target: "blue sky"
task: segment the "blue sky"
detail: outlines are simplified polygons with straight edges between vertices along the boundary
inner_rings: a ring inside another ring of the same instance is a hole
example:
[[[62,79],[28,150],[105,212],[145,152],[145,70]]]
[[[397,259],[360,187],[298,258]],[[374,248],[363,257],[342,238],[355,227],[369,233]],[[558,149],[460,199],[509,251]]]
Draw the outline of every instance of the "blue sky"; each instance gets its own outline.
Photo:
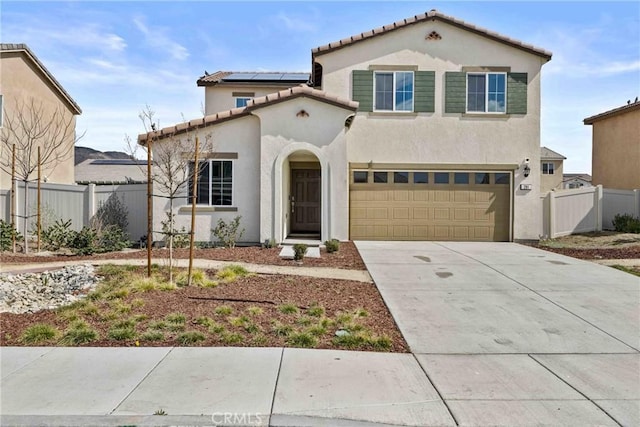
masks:
[[[222,2],[218,1],[178,2],[121,1],[17,2],[3,0],[0,6],[0,40],[5,43],[27,43],[84,110],[77,123],[78,132],[87,132],[80,144],[101,150],[123,150],[125,133],[133,138],[144,130],[137,114],[147,103],[154,109],[162,127],[201,115],[205,89],[196,87],[196,79],[206,71],[236,70],[309,71],[311,48],[436,8],[446,14],[552,51],[554,59],[542,68],[542,144],[566,156],[565,172],[591,172],[591,127],[581,124],[585,117],[620,106],[640,95],[640,2],[494,2],[354,1]]]

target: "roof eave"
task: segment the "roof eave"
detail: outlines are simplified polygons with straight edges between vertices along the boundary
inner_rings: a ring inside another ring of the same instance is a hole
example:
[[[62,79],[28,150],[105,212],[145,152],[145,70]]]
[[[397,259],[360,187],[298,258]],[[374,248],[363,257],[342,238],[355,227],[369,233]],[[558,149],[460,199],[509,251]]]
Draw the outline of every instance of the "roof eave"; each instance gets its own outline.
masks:
[[[350,46],[361,41],[363,41],[412,25],[424,22],[429,20],[434,21],[438,20],[479,35],[524,51],[542,58],[547,62],[551,60],[552,56],[551,52],[522,43],[517,42],[499,34],[470,25],[463,21],[454,19],[435,11],[430,11],[423,17],[414,16],[414,20],[408,23],[406,18],[401,25],[393,24],[369,31],[370,34],[362,33],[359,35],[351,36],[349,43],[343,43],[339,40],[334,47],[329,42],[327,49],[323,46],[317,47],[312,49],[312,58]]]
[[[49,81],[71,108],[75,115],[81,115],[82,111],[80,107],[57,80],[48,70],[44,65],[25,44],[19,44],[16,48],[4,49],[1,52],[18,53],[24,53],[25,56],[31,60],[31,61]]]

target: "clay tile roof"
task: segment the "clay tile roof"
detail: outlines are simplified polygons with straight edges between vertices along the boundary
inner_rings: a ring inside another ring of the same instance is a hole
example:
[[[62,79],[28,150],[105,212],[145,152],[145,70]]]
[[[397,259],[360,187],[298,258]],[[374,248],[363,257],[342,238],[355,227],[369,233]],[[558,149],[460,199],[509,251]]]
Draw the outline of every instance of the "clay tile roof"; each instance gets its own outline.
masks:
[[[231,71],[217,71],[217,72],[207,75],[200,77],[197,82],[198,86],[213,85],[218,83],[225,77],[234,73]]]
[[[207,116],[161,129],[161,130],[138,135],[138,144],[145,145],[148,138],[155,139],[162,139],[171,136],[229,120],[249,115],[254,110],[268,106],[291,99],[299,97],[306,97],[310,98],[346,109],[354,111],[358,108],[359,103],[354,101],[335,96],[329,95],[326,92],[311,88],[305,85],[300,85],[261,97],[255,98],[248,101],[246,106],[232,109],[220,112]]]
[[[567,158],[566,157],[546,147],[542,146],[540,150],[540,154],[541,160],[564,160]]]
[[[586,125],[591,125],[595,122],[610,117],[640,109],[640,100],[636,98],[635,102],[631,102],[621,107],[615,108],[593,116],[584,119],[583,122]]]
[[[541,57],[548,61],[551,59],[552,53],[548,51],[509,37],[500,34],[441,13],[434,9],[426,13],[421,14],[375,29],[312,49],[312,56],[318,56],[382,34],[402,28],[411,25],[430,20],[434,21],[438,20],[488,38],[511,46]]]
[[[61,96],[65,99],[75,114],[80,115],[82,111],[78,104],[75,101],[66,91],[62,86],[28,47],[26,44],[0,43],[0,56],[5,52],[21,52],[35,64],[37,68],[39,68],[44,75],[57,90]]]

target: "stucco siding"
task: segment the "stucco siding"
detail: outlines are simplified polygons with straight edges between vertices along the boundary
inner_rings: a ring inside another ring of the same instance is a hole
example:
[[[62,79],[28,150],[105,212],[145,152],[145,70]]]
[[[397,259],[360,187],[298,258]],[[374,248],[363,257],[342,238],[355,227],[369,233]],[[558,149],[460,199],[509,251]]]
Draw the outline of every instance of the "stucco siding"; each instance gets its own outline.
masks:
[[[345,119],[353,112],[308,98],[298,98],[291,101],[275,104],[266,108],[256,110],[255,114],[261,118],[261,183],[260,196],[261,240],[273,238],[279,242],[286,236],[287,224],[290,218],[287,201],[289,194],[287,172],[286,161],[290,155],[297,153],[313,154],[320,164],[322,184],[322,221],[321,238],[348,239],[348,167],[346,151]],[[302,110],[307,114],[299,114]]]
[[[545,193],[551,190],[556,189],[562,189],[563,171],[563,160],[547,160],[541,159],[541,163],[553,163],[554,167],[554,174],[543,174],[541,169],[540,175],[541,179],[541,193]]]
[[[259,242],[259,228],[260,220],[259,211],[260,185],[259,181],[260,159],[259,161],[260,149],[259,121],[256,117],[248,116],[202,129],[193,133],[192,137],[199,136],[202,141],[208,135],[213,142],[213,151],[220,153],[237,153],[237,159],[233,159],[233,203],[231,207],[238,210],[224,212],[216,211],[202,205],[198,205],[196,211],[196,233],[195,240],[200,241],[212,241],[211,229],[215,227],[220,218],[228,222],[241,215],[241,228],[245,229],[241,242]],[[187,202],[185,187],[184,197],[174,201],[174,211],[176,215],[176,225],[178,229],[184,226],[187,230],[190,228],[191,214],[190,206]],[[169,210],[169,203],[166,198],[154,198],[154,230],[162,230],[161,222],[166,219],[165,211]],[[173,138],[168,138],[157,143],[170,144]],[[161,235],[157,232],[153,238],[160,239]]]
[[[377,66],[417,66],[418,70],[435,70],[435,113],[358,113],[347,135],[347,157],[349,162],[420,163],[460,164],[522,164],[527,157],[530,161],[531,175],[525,179],[520,168],[514,172],[514,239],[538,239],[541,232],[540,205],[540,71],[543,60],[539,57],[468,32],[441,22],[426,22],[411,26],[317,57],[317,61],[323,65],[323,90],[344,97],[351,98],[351,75],[353,70],[364,70]],[[527,99],[528,113],[523,115],[482,116],[444,113],[445,84],[444,77],[446,71],[460,71],[465,67],[510,67],[511,71],[528,73]],[[437,31],[443,38],[437,41],[424,40],[431,31]],[[520,184],[531,184],[531,190],[519,190]]]
[[[236,108],[236,96],[232,96],[234,92],[239,93],[254,93],[254,97],[260,97],[277,92],[286,88],[286,86],[274,86],[270,87],[245,85],[231,86],[225,85],[223,86],[211,86],[205,88],[205,115],[215,114],[215,113]],[[295,87],[295,84],[290,85]]]
[[[630,112],[606,118],[593,123],[592,184],[614,189],[640,189],[640,139],[640,109]]]
[[[4,118],[4,126],[8,125],[8,117],[15,113],[17,106],[21,104],[29,105],[33,98],[38,106],[41,102],[45,114],[52,114],[58,109],[63,112],[64,121],[71,120],[71,129],[75,129],[76,119],[68,104],[55,88],[29,60],[25,60],[25,56],[21,53],[7,52],[2,52],[0,61],[0,92],[3,96]],[[46,177],[48,182],[55,183],[74,183],[74,168],[73,147],[75,135],[71,134],[67,140],[66,147],[60,151],[68,151],[67,155],[62,161],[43,169],[42,175]],[[11,176],[3,171],[0,175],[0,188],[5,189],[10,188]],[[10,153],[2,153],[2,157],[10,156]],[[34,172],[30,178],[35,179],[37,174]],[[34,150],[34,164],[36,159]]]

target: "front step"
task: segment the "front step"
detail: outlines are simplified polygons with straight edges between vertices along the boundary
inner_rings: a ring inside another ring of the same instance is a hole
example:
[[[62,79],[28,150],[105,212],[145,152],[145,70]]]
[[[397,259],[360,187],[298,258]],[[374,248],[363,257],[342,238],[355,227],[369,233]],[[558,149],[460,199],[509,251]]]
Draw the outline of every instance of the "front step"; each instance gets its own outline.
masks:
[[[286,244],[282,246],[279,256],[284,259],[294,259],[294,254],[293,245]],[[320,250],[319,246],[309,246],[305,255],[305,257],[312,258],[320,258]]]

